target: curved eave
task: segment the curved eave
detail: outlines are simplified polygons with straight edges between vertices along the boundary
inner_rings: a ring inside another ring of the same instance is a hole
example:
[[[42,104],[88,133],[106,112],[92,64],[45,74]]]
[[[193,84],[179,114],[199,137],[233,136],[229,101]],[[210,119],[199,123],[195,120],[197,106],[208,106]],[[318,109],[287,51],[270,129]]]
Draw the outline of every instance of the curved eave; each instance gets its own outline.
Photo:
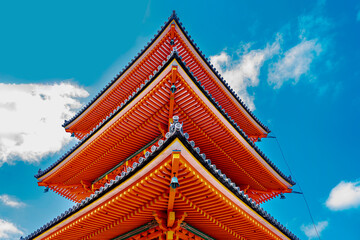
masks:
[[[144,49],[139,52],[132,61],[128,62],[128,63],[123,69],[123,70],[116,75],[111,82],[108,83],[98,94],[77,113],[74,117],[69,120],[65,121],[62,126],[67,129],[73,125],[89,112],[92,107],[97,104],[102,96],[107,94],[115,84],[116,85],[123,76],[127,75],[134,67],[136,65],[140,62],[145,53],[149,52],[149,49],[153,46],[160,40],[159,38],[165,31],[169,27],[175,16],[171,15],[168,19],[164,26],[161,26],[160,30],[155,34],[154,38],[152,38],[150,42],[148,42]]]
[[[161,35],[165,33],[165,30],[169,28],[173,22],[175,22],[183,37],[187,40],[185,41],[196,54],[194,55],[198,56],[198,59],[202,61],[204,66],[206,66],[214,79],[220,83],[219,85],[226,91],[232,100],[249,120],[261,132],[263,136],[266,136],[270,131],[251,111],[246,105],[236,94],[227,83],[220,75],[205,56],[200,50],[185,30],[175,13],[173,14],[166,23],[158,32],[147,46],[140,52],[137,55],[133,60],[126,65],[124,70],[119,73],[111,82],[107,84],[105,88],[100,92],[81,110],[71,119],[65,122],[63,125],[66,129],[70,128],[79,121],[94,107],[101,101],[102,97],[107,95],[117,84],[121,80],[123,76],[127,75],[136,65],[140,63],[143,56],[146,55],[145,53],[149,52],[152,46],[156,45],[159,40]]]
[[[180,22],[178,17],[175,17],[174,21],[178,24],[177,25],[181,30],[181,31],[187,40],[187,42],[191,44],[192,48],[196,51],[197,55],[200,56],[203,62],[208,68],[212,74],[214,79],[215,79],[222,83],[222,84],[229,94],[234,102],[240,104],[240,109],[244,110],[243,113],[250,119],[252,123],[260,129],[266,135],[271,132],[268,127],[263,124],[252,112],[246,105],[229,85],[226,81],[219,73],[210,62],[210,59],[205,56],[197,45],[191,37],[185,30],[185,28],[181,22]]]
[[[188,70],[186,66],[181,60],[175,52],[171,57],[154,76],[150,81],[145,84],[143,88],[142,88],[131,97],[129,101],[126,101],[124,105],[115,112],[110,115],[102,124],[92,130],[91,134],[84,138],[61,158],[45,170],[34,176],[40,181],[42,181],[50,175],[55,173],[58,169],[71,160],[71,156],[75,156],[82,149],[78,149],[85,146],[96,138],[108,123],[112,124],[113,120],[118,114],[126,109],[128,110],[128,105],[132,103],[136,97],[144,92],[147,87],[161,75],[164,76],[165,69],[171,64],[175,63],[181,67],[180,70],[184,78],[192,81],[189,81],[203,98],[203,101],[208,103],[207,105],[212,107],[212,112],[217,112],[219,117],[223,119],[224,124],[236,134],[241,141],[252,153],[271,173],[274,177],[276,179],[288,188],[295,184],[291,179],[283,174],[247,136],[223,109],[218,105],[216,103],[215,99],[211,98],[207,92]]]
[[[88,213],[102,204],[108,201],[125,189],[129,188],[144,175],[148,173],[175,150],[180,150],[182,155],[205,179],[209,180],[211,184],[221,191],[224,195],[242,209],[254,219],[273,232],[281,239],[291,239],[298,240],[297,237],[282,225],[251,199],[235,184],[229,178],[218,172],[216,168],[208,161],[202,158],[201,154],[196,151],[187,140],[184,134],[179,131],[173,131],[170,135],[160,146],[155,146],[155,150],[127,172],[120,175],[102,188],[80,203],[75,205],[67,211],[26,237],[25,240],[38,238],[45,234],[50,234],[66,226],[84,214]]]

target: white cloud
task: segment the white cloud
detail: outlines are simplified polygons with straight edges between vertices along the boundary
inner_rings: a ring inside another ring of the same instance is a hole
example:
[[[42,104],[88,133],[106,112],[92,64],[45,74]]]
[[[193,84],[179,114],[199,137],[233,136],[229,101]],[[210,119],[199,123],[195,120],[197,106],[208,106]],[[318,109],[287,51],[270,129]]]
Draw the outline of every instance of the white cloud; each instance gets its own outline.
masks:
[[[5,205],[11,207],[17,208],[25,206],[25,204],[23,202],[19,201],[13,197],[10,196],[6,194],[2,194],[4,195],[0,195],[0,201]]]
[[[283,57],[276,63],[269,67],[268,78],[268,82],[270,85],[274,85],[274,88],[280,88],[284,82],[292,80],[295,85],[299,80],[301,76],[309,71],[311,64],[315,57],[319,55],[322,51],[322,47],[320,43],[315,39],[311,40],[303,40],[297,45],[285,52]]]
[[[49,154],[59,151],[64,144],[68,143],[71,139],[61,126],[65,120],[74,115],[74,110],[82,106],[77,98],[83,98],[88,96],[88,92],[84,89],[70,83],[51,84],[47,85],[43,84],[6,84],[0,83],[0,166],[5,162],[10,163],[17,158],[27,162],[34,162]]]
[[[20,235],[21,235],[24,233],[20,230],[12,223],[2,219],[0,219],[0,239],[18,239]]]
[[[239,94],[241,98],[250,109],[254,111],[255,107],[254,102],[255,96],[249,94],[248,89],[250,87],[255,87],[259,85],[259,79],[260,69],[265,61],[273,56],[273,55],[278,53],[280,49],[279,38],[273,44],[269,44],[263,49],[258,49],[249,51],[242,54],[238,54],[238,59],[234,59],[225,52],[221,52],[219,55],[211,56],[210,59],[214,66],[235,91]],[[244,47],[248,49],[248,46]]]
[[[359,207],[360,205],[360,181],[356,182],[349,182],[341,181],[339,184],[332,189],[326,202],[326,206],[330,209],[334,211],[342,210]]]
[[[308,238],[309,240],[318,237],[317,233],[318,233],[320,237],[322,231],[328,226],[328,221],[320,221],[322,222],[318,222],[315,226],[316,226],[316,231],[315,229],[313,225],[313,224],[306,225],[302,225],[301,228],[301,229],[305,234]]]

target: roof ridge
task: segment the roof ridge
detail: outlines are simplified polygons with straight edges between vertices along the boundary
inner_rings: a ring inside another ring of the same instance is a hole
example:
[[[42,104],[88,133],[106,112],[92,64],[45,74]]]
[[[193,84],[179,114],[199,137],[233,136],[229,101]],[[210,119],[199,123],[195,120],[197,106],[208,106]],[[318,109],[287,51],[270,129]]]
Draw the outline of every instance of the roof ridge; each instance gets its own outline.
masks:
[[[142,87],[137,89],[137,91],[132,93],[120,106],[112,112],[97,125],[83,138],[60,158],[44,170],[39,169],[38,173],[33,177],[38,178],[44,175],[59,164],[64,160],[81,145],[85,142],[92,136],[104,125],[108,122],[119,112],[128,104],[160,74],[164,68],[168,66],[170,62],[175,58],[181,66],[188,75],[192,80],[199,88],[203,93],[213,104],[219,111],[237,131],[262,158],[285,180],[292,185],[296,184],[291,178],[291,176],[287,176],[263,153],[247,135],[233,119],[228,114],[211,95],[205,88],[197,79],[189,69],[186,65],[186,63],[181,60],[181,56],[178,55],[176,49],[168,57],[167,61],[162,63],[163,64],[158,67],[158,71],[154,71],[154,76],[152,75],[149,76],[149,80],[145,80],[144,84],[142,84]]]
[[[291,239],[298,240],[300,239],[279,222],[266,211],[243,191],[229,178],[218,169],[215,164],[211,164],[211,160],[206,158],[205,154],[200,152],[200,148],[195,146],[195,141],[188,141],[189,137],[189,133],[183,133],[182,124],[177,121],[171,124],[170,131],[166,133],[165,140],[159,139],[157,146],[153,145],[151,148],[151,152],[147,151],[144,153],[144,157],[139,158],[138,162],[135,162],[113,180],[106,184],[94,193],[79,203],[76,204],[60,215],[44,225],[26,237],[20,239],[27,240],[39,235],[46,230],[50,228],[81,209],[98,199],[106,193],[110,191],[134,174],[160,153],[171,143],[177,138],[181,141],[184,145],[204,167],[243,202],[258,214],[284,234]]]
[[[168,19],[169,20],[164,22],[164,23],[157,32],[150,40],[144,48],[140,50],[135,57],[131,59],[125,67],[99,92],[86,104],[71,118],[69,120],[65,120],[62,126],[65,127],[72,122],[77,118],[89,107],[111,86],[134,64],[137,60],[156,40],[162,33],[171,22],[173,20],[175,20],[177,24],[195,50],[212,71],[216,76],[224,85],[227,89],[232,95],[240,104],[245,110],[265,131],[269,133],[271,132],[268,127],[263,124],[254,114],[231,87],[216,69],[210,61],[200,49],[188,33],[174,10],[173,9],[172,13]]]

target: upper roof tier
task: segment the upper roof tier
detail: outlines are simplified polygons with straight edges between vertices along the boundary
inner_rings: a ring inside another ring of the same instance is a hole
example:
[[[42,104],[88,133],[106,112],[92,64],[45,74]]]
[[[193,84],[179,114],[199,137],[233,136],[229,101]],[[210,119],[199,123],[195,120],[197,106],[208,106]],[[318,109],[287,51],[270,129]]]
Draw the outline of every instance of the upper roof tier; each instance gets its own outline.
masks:
[[[94,181],[124,160],[128,159],[145,146],[152,142],[167,131],[167,125],[170,116],[177,115],[189,133],[191,137],[208,157],[228,176],[234,179],[236,183],[242,185],[257,202],[263,202],[277,195],[281,192],[287,192],[294,183],[291,179],[283,174],[256,146],[241,129],[230,116],[192,74],[174,51],[170,57],[153,77],[139,88],[135,93],[131,95],[111,114],[59,160],[44,171],[40,171],[36,176],[40,185],[48,186],[57,192],[75,201],[80,201],[90,193],[89,189],[94,189],[92,185]],[[82,190],[81,194],[73,194]],[[175,88],[172,92],[172,84]]]
[[[63,124],[67,132],[73,133],[77,138],[81,139],[120,105],[128,96],[137,91],[138,88],[158,70],[158,66],[168,59],[172,50],[176,49],[179,55],[186,64],[192,73],[228,113],[240,127],[253,141],[266,136],[270,132],[268,128],[259,121],[220,75],[190,37],[174,12],[165,24],[146,47],[139,52],[135,58],[131,60],[125,68],[82,109],[71,119],[67,121]]]

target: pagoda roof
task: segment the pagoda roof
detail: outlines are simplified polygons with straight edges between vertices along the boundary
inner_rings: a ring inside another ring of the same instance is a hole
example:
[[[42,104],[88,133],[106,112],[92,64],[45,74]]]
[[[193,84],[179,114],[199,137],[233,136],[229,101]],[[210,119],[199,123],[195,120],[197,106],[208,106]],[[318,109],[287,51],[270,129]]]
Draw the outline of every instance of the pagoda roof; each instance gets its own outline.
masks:
[[[269,128],[262,123],[252,112],[240,98],[210,62],[210,61],[200,49],[185,29],[185,28],[174,11],[165,23],[146,46],[124,67],[122,71],[118,74],[91,100],[76,114],[70,119],[65,121],[63,125],[67,131],[75,133],[76,137],[81,138],[88,133],[87,129],[70,129],[75,124],[86,116],[86,121],[94,123],[86,126],[94,126],[103,119],[98,120],[99,116],[103,116],[103,110],[97,110],[92,115],[91,111],[103,97],[111,92],[117,84],[121,82],[123,77],[127,75],[142,59],[144,54],[155,44],[158,39],[171,24],[175,22],[180,30],[199,57],[215,77],[222,85],[228,95],[231,96],[231,99],[241,106],[239,112],[244,115],[239,119],[248,119],[243,129],[246,133],[249,126],[254,125],[261,134],[256,137],[265,137],[270,132]],[[101,108],[108,108],[111,110],[106,112],[108,113],[116,108],[114,99],[110,99],[105,104],[101,104]],[[238,122],[236,123],[241,124],[236,115],[232,117]],[[218,99],[219,103],[224,99]],[[223,105],[228,104],[224,100]],[[234,109],[228,109],[228,111],[234,111]],[[94,117],[90,117],[86,114],[90,114]],[[130,83],[134,85],[138,83]]]
[[[92,141],[101,133],[98,133],[106,127],[104,126],[115,121],[114,118],[123,111],[128,111],[128,108],[139,95],[144,94],[145,89],[150,89],[150,85],[157,79],[160,78],[160,75],[164,76],[165,68],[171,67],[170,64],[175,62],[180,67],[179,70],[183,71],[191,81],[206,98],[209,103],[208,105],[212,104],[225,120],[228,125],[240,136],[240,140],[245,144],[248,144],[249,148],[253,149],[254,154],[258,156],[259,161],[263,161],[263,164],[269,167],[270,172],[273,171],[273,176],[288,187],[295,184],[290,177],[288,177],[281,172],[265,155],[247,136],[233,120],[207,91],[196,79],[181,60],[177,53],[173,52],[170,58],[164,64],[155,75],[140,88],[139,88],[137,92],[132,95],[112,113],[100,124],[96,127],[73,147],[54,163],[43,171],[39,170],[35,177],[41,180],[44,179],[44,176],[66,164],[71,159],[70,155],[79,153],[84,145],[91,145]],[[158,133],[154,133],[152,138],[150,135],[151,140],[158,136]],[[274,197],[274,195],[269,195],[270,197]],[[275,196],[280,193],[279,191]],[[143,146],[138,146],[139,148]]]
[[[169,188],[167,181],[171,180],[172,170],[166,170],[171,162],[168,157],[175,151],[180,153],[182,157],[178,175],[180,185],[176,198],[174,207],[182,209],[192,209],[185,221],[201,230],[206,230],[206,224],[213,224],[211,233],[214,237],[224,239],[225,234],[229,234],[227,238],[243,239],[242,237],[253,239],[268,239],[272,237],[278,239],[299,239],[244,193],[236,184],[200,153],[198,148],[188,141],[188,134],[183,133],[182,127],[179,123],[167,135],[167,139],[159,141],[158,146],[153,146],[151,154],[146,154],[130,167],[86,199],[72,207],[23,239],[63,239],[66,235],[74,237],[94,237],[114,228],[114,232],[105,235],[100,239],[110,239],[111,234],[118,236],[144,224],[152,220],[146,217],[152,207],[158,209],[165,205],[167,201],[166,191],[161,187]],[[141,203],[142,199],[138,194],[146,194],[150,192],[161,195],[151,201],[146,201],[137,209],[134,203],[127,202],[125,197],[134,197]],[[115,211],[120,207],[124,207],[129,211],[127,215],[122,215],[124,210],[120,211],[122,218],[117,215],[116,219],[121,219],[114,222],[110,211]],[[204,204],[208,200],[207,195],[217,202],[221,200],[220,210],[212,203]],[[92,225],[90,233],[85,227],[93,223],[90,218],[98,218],[102,222],[95,221],[97,228]],[[148,184],[151,179],[155,179],[160,184],[156,187]],[[224,214],[230,214],[230,219],[219,216],[219,210]],[[123,223],[121,230],[126,232],[119,233],[120,229],[115,227]],[[140,214],[143,221],[137,220]],[[193,188],[198,186],[198,190]],[[149,192],[146,188],[150,188]]]
[[[145,239],[155,239],[163,234],[159,224],[154,220],[150,222],[132,230],[113,239],[111,240],[137,240],[142,238]],[[178,231],[179,235],[181,235],[180,240],[186,239],[187,240],[215,240],[215,239],[193,227],[184,221],[180,224],[180,227]]]

